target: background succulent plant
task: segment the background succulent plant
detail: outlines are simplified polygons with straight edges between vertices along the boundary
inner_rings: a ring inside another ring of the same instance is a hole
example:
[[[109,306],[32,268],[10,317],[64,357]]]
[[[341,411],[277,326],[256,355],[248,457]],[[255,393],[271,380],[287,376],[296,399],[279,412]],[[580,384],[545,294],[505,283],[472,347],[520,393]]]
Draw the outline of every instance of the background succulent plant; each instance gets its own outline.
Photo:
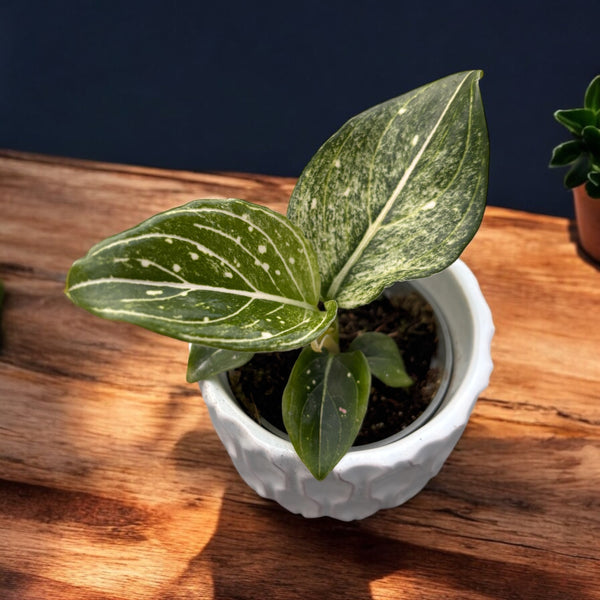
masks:
[[[555,119],[570,131],[574,138],[555,147],[550,162],[551,167],[571,166],[565,177],[564,181],[566,188],[574,188],[584,184],[587,192],[591,197],[600,198],[600,74],[589,83],[585,94],[583,108],[577,108],[558,110],[554,113]]]

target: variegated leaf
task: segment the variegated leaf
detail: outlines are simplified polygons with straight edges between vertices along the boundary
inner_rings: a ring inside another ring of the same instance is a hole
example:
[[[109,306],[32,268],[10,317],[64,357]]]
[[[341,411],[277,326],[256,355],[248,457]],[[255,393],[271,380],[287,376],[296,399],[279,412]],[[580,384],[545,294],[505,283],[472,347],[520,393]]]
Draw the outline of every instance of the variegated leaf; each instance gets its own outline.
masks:
[[[281,215],[267,208],[236,199],[222,200],[207,199],[193,202],[157,215],[129,230],[100,242],[72,266],[67,279],[66,294],[77,304],[102,317],[130,322],[171,337],[199,344],[235,350],[250,351],[291,349],[308,343],[326,329],[337,313],[335,302],[326,304],[325,311],[318,310],[319,276],[314,252],[298,228]]]
[[[244,365],[252,359],[255,353],[249,352],[237,351],[205,346],[197,344],[191,344],[188,360],[186,379],[188,383],[192,383],[202,380],[208,379],[226,371],[240,367]]]
[[[292,195],[288,215],[302,229],[317,251],[322,281],[321,296],[326,299],[336,299],[341,307],[349,308],[366,304],[376,298],[383,288],[397,281],[427,276],[446,267],[457,258],[478,229],[485,206],[488,170],[488,143],[486,123],[478,87],[481,72],[471,71],[450,76],[376,106],[353,118],[323,145],[304,170]]]

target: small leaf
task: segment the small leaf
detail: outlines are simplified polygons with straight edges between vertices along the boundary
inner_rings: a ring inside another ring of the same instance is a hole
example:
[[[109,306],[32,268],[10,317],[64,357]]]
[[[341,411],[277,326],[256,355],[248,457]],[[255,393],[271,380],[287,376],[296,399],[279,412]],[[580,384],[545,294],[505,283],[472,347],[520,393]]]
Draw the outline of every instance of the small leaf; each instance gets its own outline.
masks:
[[[595,156],[600,159],[600,129],[594,126],[587,126],[582,130],[583,139],[589,152],[591,152]]]
[[[580,136],[584,127],[596,124],[596,117],[595,112],[589,109],[581,108],[573,109],[559,110],[554,113],[555,119],[564,126],[572,133],[577,136]]]
[[[589,170],[590,170],[590,161],[587,155],[581,155],[580,157],[566,175],[564,179],[564,185],[570,189],[574,188],[586,182]]]
[[[302,173],[290,200],[288,215],[304,232],[317,252],[322,282],[322,298],[335,299],[342,308],[352,308],[373,301],[383,289],[396,281],[427,276],[446,267],[457,258],[479,228],[485,206],[488,175],[488,141],[486,123],[478,85],[481,72],[472,71],[452,75],[374,107],[351,119],[319,149]]]
[[[370,390],[370,372],[366,358],[360,351],[344,354],[318,353],[307,347],[301,353],[293,369],[283,395],[283,420],[291,441],[298,455],[317,480],[324,479],[351,447],[360,429],[367,407]]]
[[[387,335],[379,332],[367,332],[357,337],[350,346],[350,350],[354,351],[359,350],[365,355],[372,374],[385,384],[391,387],[410,387],[413,383],[413,379],[406,373],[404,362],[397,345],[395,341]]]
[[[600,111],[600,74],[592,80],[587,89],[585,93],[584,103],[584,107],[592,110],[597,112]]]
[[[596,185],[600,185],[600,171],[592,171],[588,173],[588,180],[592,182],[592,183]]]
[[[578,158],[582,151],[582,146],[580,140],[571,140],[559,145],[554,148],[550,164],[551,167],[565,166],[573,162]]]
[[[297,348],[309,343],[327,328],[336,315],[336,304],[325,304],[325,311],[319,311],[319,275],[314,251],[299,229],[281,215],[264,207],[235,199],[223,200],[206,199],[193,202],[157,215],[131,229],[100,242],[72,266],[67,278],[66,292],[73,302],[102,317],[130,322],[171,337],[198,344],[241,351],[278,350]]]
[[[198,381],[207,379],[232,369],[240,367],[250,361],[254,354],[250,352],[242,352],[204,346],[192,343],[188,359],[186,379],[189,384]]]
[[[588,180],[586,183],[586,191],[590,197],[595,198],[600,198],[600,172],[594,171],[589,173],[588,174]]]

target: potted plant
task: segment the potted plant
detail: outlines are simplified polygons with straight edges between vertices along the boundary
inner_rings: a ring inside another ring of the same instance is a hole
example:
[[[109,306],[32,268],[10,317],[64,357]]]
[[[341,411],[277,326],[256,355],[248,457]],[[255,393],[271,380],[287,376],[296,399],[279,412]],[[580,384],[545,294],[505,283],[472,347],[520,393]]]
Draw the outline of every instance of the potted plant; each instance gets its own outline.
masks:
[[[554,118],[567,128],[572,135],[572,139],[555,147],[550,162],[551,167],[571,166],[563,179],[566,187],[573,190],[576,219],[580,243],[585,252],[596,261],[600,261],[600,74],[590,82],[585,92],[583,107],[555,111]]]
[[[439,469],[461,434],[478,394],[487,384],[490,372],[491,317],[473,274],[458,258],[479,227],[485,206],[488,169],[487,131],[478,83],[482,73],[473,71],[452,75],[376,106],[351,119],[321,147],[303,171],[291,196],[287,218],[259,205],[236,199],[200,199],[154,216],[135,227],[104,240],[71,266],[65,290],[73,302],[104,318],[127,321],[190,343],[188,381],[201,380],[201,389],[217,431],[242,477],[261,495],[275,499],[290,510],[309,516],[328,515],[345,520],[363,517],[384,506],[395,506],[416,493]],[[367,408],[373,375],[391,386],[409,386],[399,348],[381,333],[366,333],[346,351],[339,346],[339,311],[369,305],[396,282],[419,279],[412,284],[434,305],[441,328],[448,330],[448,346],[455,358],[446,392],[434,417],[409,435],[362,449],[352,447]],[[301,349],[282,396],[282,413],[289,440],[253,421],[235,401],[224,373],[248,363],[255,353],[280,352]]]

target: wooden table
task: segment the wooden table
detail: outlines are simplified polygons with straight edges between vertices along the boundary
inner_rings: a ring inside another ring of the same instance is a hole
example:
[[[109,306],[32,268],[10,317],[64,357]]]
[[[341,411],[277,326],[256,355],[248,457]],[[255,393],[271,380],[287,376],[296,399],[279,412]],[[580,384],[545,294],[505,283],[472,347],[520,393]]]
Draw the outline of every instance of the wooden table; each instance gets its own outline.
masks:
[[[201,197],[243,197],[284,211],[294,180],[245,174],[196,174],[53,158],[0,151],[0,276],[6,286],[0,370],[0,599],[116,600],[202,598],[231,599],[297,598],[308,599],[600,599],[600,270],[579,257],[568,220],[489,207],[481,229],[463,257],[478,277],[498,327],[493,346],[495,371],[458,446],[438,476],[412,501],[357,523],[302,519],[257,496],[240,480],[213,429],[196,386],[185,384],[186,345],[125,324],[105,322],[72,305],[62,293],[67,268],[95,242],[156,212]]]

